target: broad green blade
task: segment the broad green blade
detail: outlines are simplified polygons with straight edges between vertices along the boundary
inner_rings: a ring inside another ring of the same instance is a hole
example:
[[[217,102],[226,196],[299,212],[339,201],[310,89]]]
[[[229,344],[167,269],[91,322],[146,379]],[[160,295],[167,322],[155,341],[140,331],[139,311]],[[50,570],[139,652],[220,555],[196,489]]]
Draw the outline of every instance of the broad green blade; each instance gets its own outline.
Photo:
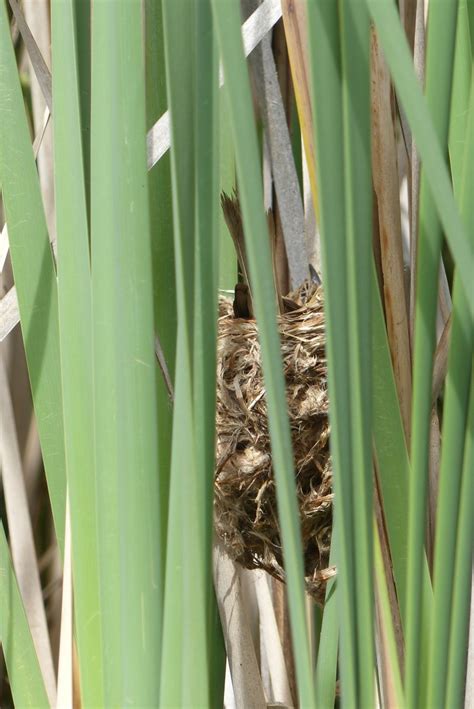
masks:
[[[375,265],[372,270],[372,303],[373,419],[373,432],[379,483],[393,568],[394,578],[402,623],[409,622],[406,611],[407,605],[407,588],[408,526],[408,484],[411,473],[403,426],[391,359]],[[420,579],[423,614],[422,624],[426,627],[431,616],[432,604],[432,588],[426,556],[423,556],[422,575]],[[428,638],[423,636],[421,650],[423,657],[427,657],[429,648]],[[427,672],[427,666],[421,668],[420,675],[424,678]]]
[[[340,620],[340,653],[341,687],[344,706],[354,706],[358,701],[357,597],[356,584],[353,504],[354,488],[352,445],[351,384],[349,301],[348,262],[346,234],[347,225],[346,210],[352,206],[351,201],[345,198],[344,140],[343,109],[341,90],[341,56],[338,7],[334,2],[308,3],[309,43],[312,74],[318,182],[318,191],[325,291],[325,305],[331,433],[331,447],[335,501],[334,525],[338,540],[336,561],[338,570],[337,592]]]
[[[273,464],[275,473],[278,508],[288,589],[289,607],[296,669],[301,706],[314,706],[314,690],[304,604],[302,546],[295,487],[292,449],[288,419],[279,339],[276,323],[276,312],[271,260],[266,220],[263,210],[263,198],[259,165],[257,136],[253,117],[249,81],[244,61],[241,37],[239,4],[235,0],[223,1],[213,0],[213,8],[225,77],[224,88],[227,98],[236,154],[237,172],[251,282],[257,318],[268,409]]]
[[[223,638],[215,596],[212,574],[211,554],[213,538],[213,515],[216,421],[216,355],[220,235],[219,226],[222,213],[219,207],[219,112],[218,57],[216,39],[214,35],[210,2],[205,0],[196,4],[196,105],[195,126],[196,174],[195,273],[195,299],[194,322],[195,329],[193,373],[194,395],[194,418],[198,488],[204,533],[205,589],[208,606],[208,642],[210,681],[209,689],[211,705],[221,705],[223,701],[225,670],[225,656]]]
[[[15,706],[28,708],[49,707],[49,703],[33,641],[15,575],[3,525],[0,521],[0,642],[2,646],[11,690]]]
[[[149,204],[152,256],[155,330],[159,339],[172,382],[174,381],[177,326],[174,250],[173,246],[173,226],[170,157],[168,151],[149,173]],[[145,0],[146,55],[147,129],[150,129],[167,108],[162,7],[162,0]],[[164,579],[166,565],[166,544],[173,407],[161,371],[157,372],[158,418],[158,437],[161,532],[162,546],[159,557]]]
[[[368,11],[364,5],[345,0],[340,7],[341,23],[342,87],[347,258],[348,312],[350,343],[349,354],[351,397],[352,457],[354,527],[353,536],[357,543],[357,561],[355,565],[359,702],[360,706],[372,706],[373,702],[375,652],[373,623],[374,603],[372,578],[373,574],[372,483],[371,364],[371,296],[372,240],[372,181],[370,156],[371,146],[370,123],[370,27]],[[336,274],[330,273],[325,276],[332,280]]]
[[[160,572],[160,493],[158,485],[156,370],[154,351],[153,299],[146,160],[145,80],[141,4],[127,0],[119,3],[96,2],[93,7],[92,30],[91,197],[92,295],[93,317],[95,407],[95,458],[96,462],[101,608],[103,623],[104,702],[106,706],[156,706],[159,700],[159,666],[161,633],[162,583]]]
[[[207,640],[208,605],[205,592],[205,535],[202,526],[202,512],[197,501],[202,500],[197,472],[191,377],[191,360],[184,319],[180,317],[178,329],[177,356],[177,372],[175,392],[172,447],[167,561],[163,627],[163,650],[162,654],[159,707],[209,706],[209,664],[210,656]]]
[[[464,700],[466,673],[466,658],[468,643],[472,577],[471,569],[473,528],[472,523],[472,501],[474,494],[472,470],[474,469],[474,376],[471,361],[471,384],[469,414],[466,430],[462,483],[459,508],[453,595],[451,609],[450,638],[445,706],[460,706]],[[472,154],[474,97],[472,62],[472,48],[474,44],[474,9],[471,3],[460,2],[459,10],[456,61],[454,75],[450,133],[450,153],[454,188],[462,195],[462,185],[464,181],[464,198],[468,196],[466,174],[463,175],[463,165],[472,172],[473,162],[468,158]],[[469,213],[472,219],[472,204],[468,197],[466,206],[470,208]],[[470,122],[470,133],[465,129],[468,118]]]
[[[454,277],[451,337],[448,358],[448,367],[444,397],[442,438],[443,442],[440,468],[434,564],[434,606],[429,679],[428,684],[428,703],[434,707],[446,706],[445,701],[449,640],[453,602],[454,578],[458,532],[458,524],[463,474],[464,447],[471,433],[467,428],[472,357],[474,341],[468,302],[456,271]],[[471,100],[466,125],[466,150],[464,154],[464,167],[462,178],[456,181],[459,185],[458,198],[469,236],[474,244],[474,205],[472,199],[474,188],[474,162],[472,158],[474,149],[474,78],[471,89]]]
[[[75,608],[79,661],[81,667],[82,699],[85,705],[101,705],[103,701],[103,687],[96,510],[95,477],[93,438],[93,391],[91,289],[88,220],[84,180],[75,20],[72,0],[54,0],[52,7],[53,96],[56,219],[58,250],[58,289],[64,430],[66,455],[66,466],[70,495]]]
[[[190,338],[192,323],[192,305],[188,300],[194,296],[194,198],[195,194],[194,177],[194,77],[192,64],[194,57],[194,13],[182,3],[173,3],[162,0],[162,14],[167,93],[170,116],[171,145],[170,156],[172,190],[174,255],[178,330],[177,336],[175,391],[172,429],[166,577],[164,604],[163,652],[161,666],[160,704],[180,704],[189,682],[188,676],[184,676],[183,657],[185,638],[183,609],[187,602],[184,563],[186,549],[183,537],[187,511],[188,497],[185,491],[184,475],[193,477],[193,491],[195,487],[196,468],[192,408],[192,384]],[[193,545],[199,545],[201,540],[193,538]]]
[[[453,595],[450,631],[450,639],[448,660],[445,703],[446,707],[462,706],[464,698],[466,677],[466,663],[469,640],[469,624],[472,578],[472,547],[473,531],[472,502],[474,495],[473,475],[474,465],[474,369],[471,365],[471,379],[469,412],[466,430],[466,441],[465,448],[457,532]]]
[[[375,453],[380,479],[380,484],[383,507],[389,540],[393,566],[394,577],[402,619],[406,618],[407,591],[406,570],[408,551],[407,525],[408,521],[408,483],[410,476],[410,465],[391,359],[382,303],[374,264],[372,276],[373,285],[372,294],[372,340],[373,382],[372,386],[373,404],[373,426]]]
[[[217,296],[218,283],[219,245],[218,231],[220,211],[219,204],[218,139],[218,85],[218,60],[216,42],[213,32],[211,8],[209,2],[203,0],[196,9],[196,63],[195,168],[196,172],[195,195],[195,249],[194,362],[193,372],[194,392],[194,409],[197,459],[202,497],[203,525],[207,535],[206,549],[209,556],[207,566],[210,573],[213,524],[213,487],[215,456],[216,360],[217,316],[218,307]]]
[[[372,390],[373,402],[373,428],[375,451],[379,471],[384,513],[390,545],[395,580],[402,618],[406,618],[407,591],[406,574],[408,547],[408,483],[411,474],[410,465],[392,366],[380,294],[378,288],[377,277],[374,264],[372,271],[372,336],[373,386]],[[427,562],[424,558],[423,591],[426,604],[430,607],[432,593]]]
[[[57,539],[62,551],[64,540],[65,500],[66,485],[61,393],[57,293],[53,257],[47,231],[37,173],[28,128],[18,72],[11,40],[8,18],[4,2],[0,2],[0,181],[8,230],[10,249],[33,400]]]
[[[195,197],[194,110],[195,92],[193,80],[195,49],[195,39],[193,29],[194,18],[191,6],[184,2],[172,3],[168,0],[163,0],[163,23],[165,47],[167,91],[171,123],[171,135],[176,144],[174,154],[171,159],[173,195],[173,212],[175,245],[176,293],[178,313],[178,323],[184,315],[190,346],[193,340],[194,283],[195,274],[194,263],[194,241]],[[180,303],[180,298],[184,298],[184,302]]]
[[[173,427],[167,557],[160,706],[205,706],[209,704],[211,671],[209,582],[210,558],[210,463],[213,469],[213,449],[215,360],[216,276],[217,267],[213,252],[217,215],[211,199],[217,200],[216,159],[213,149],[214,100],[217,89],[217,63],[213,47],[210,10],[207,2],[192,6],[167,0],[163,6],[167,85],[172,137],[171,157],[178,322],[177,359]],[[203,359],[203,344],[210,345],[211,351],[206,355],[213,370],[212,379]],[[200,151],[207,151],[207,166],[199,165]],[[203,331],[203,317],[210,321],[209,334]],[[205,225],[208,244],[204,243],[202,230]],[[200,47],[200,32],[208,40]],[[206,73],[199,77],[199,66]]]

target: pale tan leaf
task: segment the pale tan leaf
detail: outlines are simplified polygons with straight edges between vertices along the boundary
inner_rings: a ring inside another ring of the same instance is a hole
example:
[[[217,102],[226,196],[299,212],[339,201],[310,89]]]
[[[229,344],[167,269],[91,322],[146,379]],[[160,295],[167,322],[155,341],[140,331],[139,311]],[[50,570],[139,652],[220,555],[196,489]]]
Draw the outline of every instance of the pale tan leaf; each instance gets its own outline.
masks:
[[[19,311],[16,290],[14,285],[0,301],[0,342],[2,342],[19,322]]]
[[[0,275],[2,274],[6,259],[8,254],[9,248],[8,234],[7,225],[5,224],[0,234]]]
[[[276,620],[269,584],[269,576],[263,570],[254,570],[253,575],[260,619],[261,653],[261,659],[262,675],[264,679],[266,694],[271,702],[282,704],[289,706],[293,705],[283,649]]]
[[[432,400],[434,404],[440,393],[447,373],[448,357],[448,353],[451,329],[451,316],[449,316],[438,343],[434,359],[432,393]]]
[[[236,705],[248,709],[265,709],[266,703],[261,677],[258,666],[256,653],[242,597],[241,586],[238,570],[235,563],[231,560],[220,543],[215,543],[213,551],[213,570],[216,595],[224,636]]]
[[[304,218],[303,207],[286,117],[271,44],[271,37],[266,35],[249,58],[255,90],[255,95],[265,127],[274,185],[278,204],[278,212],[281,224],[289,268],[292,291],[309,278],[308,258],[304,238]]]

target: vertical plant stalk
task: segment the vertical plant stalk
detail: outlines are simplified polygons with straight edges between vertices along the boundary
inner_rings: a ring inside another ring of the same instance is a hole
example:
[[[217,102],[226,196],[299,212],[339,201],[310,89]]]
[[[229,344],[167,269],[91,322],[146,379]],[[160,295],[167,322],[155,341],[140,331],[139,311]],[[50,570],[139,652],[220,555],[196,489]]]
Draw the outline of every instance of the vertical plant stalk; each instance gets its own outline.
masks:
[[[418,225],[421,163],[415,143],[412,138],[411,152],[410,201],[410,282],[409,305],[410,329],[410,340],[413,345],[414,333],[415,309],[415,292],[418,234]],[[416,15],[414,33],[414,66],[417,77],[422,87],[424,87],[425,77],[425,29],[424,12],[425,4],[424,0],[416,0]]]
[[[216,425],[217,318],[218,314],[219,218],[220,214],[219,185],[219,142],[218,138],[219,114],[218,55],[210,2],[206,0],[196,6],[196,51],[195,74],[196,98],[195,129],[195,301],[194,318],[195,330],[193,360],[194,412],[194,423],[196,435],[196,466],[204,544],[204,591],[207,608],[207,644],[209,656],[209,698],[213,705],[222,704],[225,678],[225,653],[212,577],[212,562]]]
[[[440,424],[437,407],[437,402],[432,407],[430,415],[429,456],[428,504],[427,513],[426,538],[426,554],[431,573],[433,569],[434,548],[436,524],[436,514],[438,498],[439,478],[439,471],[441,447]]]
[[[287,579],[297,677],[301,704],[310,707],[314,705],[314,690],[311,673],[309,641],[307,632],[304,602],[301,534],[295,489],[292,448],[288,420],[279,338],[277,328],[271,261],[266,222],[263,210],[263,197],[259,171],[257,138],[253,120],[249,82],[243,58],[243,51],[239,28],[239,8],[237,2],[220,2],[213,0],[214,15],[226,80],[225,84],[236,151],[237,170],[239,178],[239,193],[242,211],[253,298],[258,324],[269,419],[273,464],[275,473],[278,509]]]
[[[171,120],[172,142],[171,156],[178,323],[177,356],[173,426],[168,536],[169,544],[166,575],[160,698],[160,704],[167,706],[208,705],[212,699],[221,703],[219,680],[223,671],[210,582],[212,506],[211,482],[214,467],[216,334],[217,301],[217,209],[218,201],[216,125],[217,113],[218,68],[213,36],[211,11],[209,2],[195,4],[193,12],[183,14],[183,6],[169,1],[163,5],[167,86]]]
[[[429,678],[428,683],[428,705],[434,707],[444,707],[447,675],[446,669],[448,658],[456,554],[457,528],[462,480],[464,445],[465,436],[469,435],[466,429],[468,410],[472,352],[472,326],[463,289],[456,273],[455,278],[453,302],[453,321],[446,386],[443,421],[443,442],[441,458],[434,565],[434,599]]]
[[[372,304],[373,310],[372,321],[373,343],[373,429],[376,461],[377,483],[383,508],[390,554],[390,565],[393,569],[394,581],[402,626],[406,634],[406,627],[402,625],[407,621],[407,577],[408,535],[408,487],[411,471],[401,417],[391,361],[380,295],[376,284],[377,278],[374,264],[373,273]],[[432,590],[428,567],[424,557],[420,583],[425,613],[425,622],[431,611],[432,601]]]
[[[457,531],[452,608],[450,628],[450,638],[446,687],[445,706],[462,705],[465,693],[465,706],[469,706],[469,692],[472,696],[472,666],[465,668],[471,642],[470,654],[472,659],[473,626],[472,613],[470,622],[470,608],[473,579],[472,566],[472,539],[473,535],[472,504],[474,489],[472,471],[474,467],[474,368],[471,368],[471,381],[469,411],[466,429],[466,437]]]
[[[323,617],[320,638],[320,643],[315,672],[315,679],[317,707],[323,709],[333,709],[336,688],[337,666],[340,627],[339,623],[337,590],[336,586],[337,581],[335,576],[327,585]],[[337,530],[333,530],[329,565],[333,565],[338,555],[336,547],[337,543]]]
[[[76,633],[80,666],[82,700],[86,706],[104,703],[97,527],[96,492],[96,472],[94,459],[92,325],[91,284],[88,215],[83,158],[78,61],[77,29],[73,0],[54,0],[52,5],[54,145],[56,206],[59,330],[66,467],[69,491],[72,566],[74,576]]]
[[[267,573],[262,570],[255,570],[250,572],[254,586],[257,604],[260,629],[261,662],[260,663],[262,680],[268,700],[279,702],[289,706],[294,705],[291,689],[291,679],[288,672],[286,659],[287,645],[281,637],[281,627],[278,621],[277,614],[274,604],[274,591],[273,580],[269,579]]]
[[[466,432],[459,512],[458,516],[452,609],[450,621],[450,638],[445,705],[449,706],[462,705],[469,706],[473,699],[474,653],[474,605],[472,565],[472,541],[473,535],[472,514],[474,454],[474,375],[471,367],[471,385],[469,409]],[[472,237],[472,204],[468,196],[472,190],[472,153],[474,102],[474,90],[472,74],[472,48],[474,41],[474,14],[470,3],[460,2],[458,19],[449,148],[454,187],[461,199],[464,192],[464,207]],[[470,182],[466,179],[470,176],[465,170],[471,171]]]
[[[383,559],[381,542],[378,533],[377,526],[374,528],[374,544],[375,586],[377,617],[377,622],[379,629],[381,662],[384,678],[382,695],[385,706],[398,707],[404,706],[404,698],[396,637],[392,621],[391,597],[388,588],[386,576],[386,566]]]
[[[432,376],[432,365],[436,340],[436,311],[442,229],[435,210],[434,197],[427,186],[426,169],[421,174],[419,232],[417,264],[414,353],[413,375],[414,379],[411,448],[412,472],[409,489],[409,522],[408,585],[406,627],[406,699],[410,706],[425,701],[426,677],[420,678],[419,665],[426,666],[426,659],[422,655],[422,636],[428,632],[428,628],[422,626],[423,601],[420,590],[427,511],[426,507],[429,471],[429,444]],[[426,95],[440,143],[445,148],[448,139],[449,115],[457,8],[456,1],[448,6],[441,1],[434,0],[430,4],[430,12],[426,70]]]
[[[165,574],[166,562],[169,485],[173,410],[170,404],[170,395],[175,375],[177,321],[174,253],[173,248],[173,225],[170,156],[167,152],[148,172],[149,192],[149,205],[152,254],[154,308],[154,324],[162,351],[162,357],[167,366],[170,380],[168,386],[160,372],[157,377],[157,411],[158,423],[157,432],[158,442],[160,493],[160,514],[162,549],[160,560],[163,578]],[[164,113],[167,107],[164,47],[162,1],[145,0],[145,25],[146,41],[145,48],[147,129],[154,125],[156,118]]]
[[[344,162],[346,217],[348,304],[350,347],[349,353],[352,461],[354,526],[353,535],[357,542],[357,559],[355,567],[358,669],[358,701],[361,706],[372,706],[374,699],[374,633],[373,618],[374,612],[373,579],[373,484],[371,442],[372,437],[371,350],[372,186],[371,164],[368,158],[370,151],[370,28],[369,15],[366,7],[347,1],[341,4],[341,26],[342,90],[344,139]]]
[[[374,508],[375,523],[377,528],[378,542],[382,559],[386,583],[393,629],[394,637],[396,645],[399,668],[404,668],[404,642],[399,600],[397,596],[389,539],[382,501],[380,478],[380,472],[374,455],[374,473],[375,477]]]
[[[338,541],[336,562],[338,569],[337,596],[340,619],[340,662],[342,693],[349,706],[358,702],[358,669],[354,530],[354,515],[352,500],[355,494],[352,472],[352,445],[349,344],[348,281],[346,231],[347,226],[344,175],[344,145],[343,110],[340,81],[342,71],[339,25],[340,20],[338,8],[335,3],[308,3],[309,45],[312,71],[314,124],[318,160],[317,164],[320,205],[320,219],[323,259],[323,275],[325,283],[325,304],[331,432],[331,447],[333,466],[333,485],[335,497],[334,526]]]
[[[434,323],[436,308],[436,284],[433,289],[433,265],[437,284],[439,253],[439,242],[436,231],[428,229],[428,219],[440,219],[457,265],[465,291],[469,292],[471,278],[467,273],[472,262],[472,251],[456,206],[439,139],[444,134],[439,125],[441,116],[445,122],[450,91],[454,29],[452,13],[457,14],[455,4],[431,3],[431,25],[429,42],[433,42],[433,59],[427,63],[427,89],[429,75],[433,71],[433,84],[439,104],[431,116],[412,69],[409,55],[395,7],[387,0],[367,0],[399,95],[411,126],[425,168],[422,179],[426,180],[426,194],[432,205],[424,205],[423,186],[420,205],[425,221],[420,220],[420,245],[423,240],[426,245],[426,258],[419,257],[419,277],[417,288],[423,295],[417,310],[419,337],[415,334],[415,367],[413,403],[412,451],[413,473],[410,479],[409,570],[407,622],[407,701],[411,706],[425,699],[418,694],[419,687],[426,689],[425,678],[420,676],[426,666],[426,660],[420,661],[420,646],[427,643],[427,625],[423,623],[423,604],[421,599],[426,495],[427,489],[427,462],[431,377],[431,367],[426,366],[432,359],[434,344]],[[421,238],[422,229],[425,229],[426,239]],[[471,317],[474,303],[470,304]],[[436,40],[438,31],[441,39]]]
[[[271,579],[272,591],[272,599],[278,627],[279,637],[281,641],[284,653],[286,666],[285,671],[287,675],[291,698],[291,703],[296,704],[298,695],[297,690],[297,684],[292,644],[287,595],[284,583],[275,579]]]
[[[94,389],[94,414],[101,614],[103,626],[104,705],[111,706],[133,703],[138,706],[153,706],[159,703],[159,675],[157,671],[161,654],[162,579],[160,575],[160,496],[157,471],[156,369],[153,338],[153,302],[146,152],[145,79],[141,3],[94,3],[92,23],[91,191],[91,234]]]
[[[235,564],[228,556],[221,543],[216,543],[213,552],[213,566],[214,580],[222,625],[224,632],[228,659],[234,694],[237,705],[251,709],[263,709],[267,705],[252,637],[243,603],[239,572]]]
[[[456,271],[454,278],[452,324],[443,412],[443,442],[440,471],[438,512],[435,545],[434,576],[434,620],[432,634],[428,701],[431,706],[440,707],[445,706],[445,699],[451,614],[453,610],[453,598],[457,535],[464,456],[468,454],[468,448],[471,432],[467,429],[469,406],[472,356],[474,343],[472,322],[469,311],[469,304]],[[466,128],[466,145],[459,201],[470,239],[474,245],[474,209],[471,198],[474,188],[474,169],[472,158],[474,147],[474,79],[471,83],[471,98]]]
[[[409,301],[409,315],[410,347],[413,352],[414,340],[415,306],[416,298],[416,279],[417,261],[421,163],[415,142],[412,137],[411,144],[411,172],[409,176],[410,202],[410,274]],[[435,405],[431,413],[430,436],[429,485],[429,499],[427,533],[427,554],[430,565],[432,569],[438,486],[440,442],[438,413]],[[425,79],[425,0],[419,0],[415,3],[416,7],[414,31],[414,46],[413,51],[415,72],[421,86],[424,87]],[[446,299],[443,295],[447,287],[442,258],[440,265],[439,297],[438,314],[442,314],[442,306]]]

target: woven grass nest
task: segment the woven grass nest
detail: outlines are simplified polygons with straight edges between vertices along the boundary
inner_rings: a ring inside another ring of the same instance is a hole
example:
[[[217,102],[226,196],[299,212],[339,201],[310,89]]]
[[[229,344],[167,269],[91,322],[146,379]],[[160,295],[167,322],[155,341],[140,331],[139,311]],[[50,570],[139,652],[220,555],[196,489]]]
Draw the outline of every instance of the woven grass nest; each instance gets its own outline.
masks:
[[[247,568],[262,568],[281,581],[285,579],[280,531],[278,523],[276,493],[272,465],[266,403],[256,320],[235,317],[231,300],[221,298],[219,316],[217,390],[217,447],[215,481],[215,529],[231,557]],[[336,571],[329,563],[332,520],[332,475],[329,448],[328,406],[323,303],[322,288],[308,283],[284,299],[292,305],[279,318],[279,325],[294,456],[294,466],[301,523],[307,591],[317,603],[323,604],[326,584]]]

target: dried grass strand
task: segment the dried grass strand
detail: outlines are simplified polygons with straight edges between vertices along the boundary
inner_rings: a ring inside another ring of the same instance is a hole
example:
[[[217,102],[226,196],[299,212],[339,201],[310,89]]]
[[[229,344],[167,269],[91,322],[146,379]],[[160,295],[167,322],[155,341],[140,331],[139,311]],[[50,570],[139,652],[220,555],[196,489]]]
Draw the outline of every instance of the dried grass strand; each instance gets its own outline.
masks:
[[[273,472],[265,393],[256,320],[233,318],[232,301],[222,298],[220,302],[218,345],[217,396],[217,447],[215,481],[215,529],[231,557],[247,568],[262,568],[281,581],[285,579]],[[318,603],[323,604],[326,583],[336,571],[328,565],[332,523],[332,473],[329,449],[329,430],[325,336],[322,289],[313,284],[307,283],[289,296],[298,307],[278,317],[284,370],[287,388],[287,400],[294,455],[296,488],[300,513],[307,590]]]

